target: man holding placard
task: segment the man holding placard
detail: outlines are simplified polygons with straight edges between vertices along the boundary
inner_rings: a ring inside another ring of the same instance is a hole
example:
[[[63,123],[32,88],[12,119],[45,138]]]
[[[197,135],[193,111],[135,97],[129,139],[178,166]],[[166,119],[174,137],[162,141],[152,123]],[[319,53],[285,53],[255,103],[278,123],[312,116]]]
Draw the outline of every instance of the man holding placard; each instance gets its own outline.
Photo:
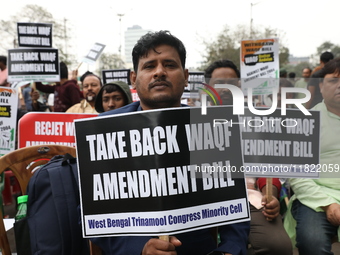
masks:
[[[292,252],[292,248],[290,240],[283,226],[282,219],[279,214],[280,206],[278,199],[280,194],[281,184],[278,178],[273,178],[272,194],[274,194],[270,201],[266,195],[266,182],[265,178],[257,178],[247,176],[246,181],[247,189],[250,206],[251,220],[251,227],[249,235],[249,239],[248,254],[266,254],[287,255]],[[210,64],[205,70],[206,83],[214,88],[216,84],[230,84],[240,87],[240,72],[235,64],[231,61],[227,59],[218,60]],[[228,89],[220,88],[216,88],[216,92],[220,95],[223,105],[232,105],[233,101],[232,93]]]
[[[73,72],[73,77],[70,79],[68,79],[68,67],[64,62],[60,62],[60,81],[55,85],[45,85],[40,82],[36,82],[36,88],[40,91],[47,93],[54,93],[54,112],[64,112],[72,106],[80,102],[82,98],[82,94],[77,83],[75,72]]]
[[[134,66],[134,70],[131,74],[131,80],[133,87],[137,90],[140,100],[116,110],[106,112],[99,115],[107,115],[162,108],[181,107],[181,96],[188,82],[188,71],[185,67],[186,51],[182,42],[167,31],[160,31],[153,33],[149,33],[143,36],[137,43],[134,48],[132,53]],[[169,240],[163,240],[146,236],[129,236],[102,238],[92,239],[98,245],[104,250],[105,254],[134,254],[138,255],[155,254],[200,254],[204,255],[209,253],[214,254],[223,254],[246,255],[247,241],[249,230],[249,221],[245,222],[220,226],[219,231],[221,242],[217,245],[212,229],[202,229],[179,234],[175,237],[170,237]]]
[[[326,63],[324,67],[320,70],[320,75],[323,79],[320,84],[320,90],[324,100],[311,109],[321,111],[320,142],[320,164],[306,164],[304,168],[304,173],[313,172],[321,173],[319,179],[301,178],[296,178],[290,179],[290,185],[294,193],[289,202],[289,206],[287,214],[285,218],[284,225],[293,243],[298,249],[300,255],[333,254],[331,250],[333,241],[340,239],[340,181],[339,177],[340,139],[339,140],[340,124],[340,58],[336,58]]]

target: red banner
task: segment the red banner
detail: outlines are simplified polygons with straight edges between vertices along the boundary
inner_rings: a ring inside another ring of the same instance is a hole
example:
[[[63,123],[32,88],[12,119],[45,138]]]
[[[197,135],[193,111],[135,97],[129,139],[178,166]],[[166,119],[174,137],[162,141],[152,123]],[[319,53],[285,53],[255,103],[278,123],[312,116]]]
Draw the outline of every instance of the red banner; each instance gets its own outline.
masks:
[[[35,145],[50,144],[56,144],[70,146],[75,147],[75,138],[74,119],[79,119],[93,117],[97,116],[97,114],[83,114],[63,113],[59,113],[33,112],[29,112],[20,118],[18,126],[18,146],[19,148],[31,146]]]

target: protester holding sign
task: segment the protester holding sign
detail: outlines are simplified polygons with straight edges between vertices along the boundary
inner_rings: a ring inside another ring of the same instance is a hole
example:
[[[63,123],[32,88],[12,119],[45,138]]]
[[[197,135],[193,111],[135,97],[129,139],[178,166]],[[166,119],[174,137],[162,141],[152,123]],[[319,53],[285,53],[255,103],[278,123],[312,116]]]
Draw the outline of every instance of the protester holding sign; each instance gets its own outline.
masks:
[[[320,165],[305,164],[304,172],[319,172],[321,178],[317,179],[312,179],[300,178],[290,179],[290,184],[294,194],[290,200],[287,214],[285,218],[284,225],[294,244],[296,243],[300,255],[307,255],[332,254],[331,248],[334,237],[340,238],[340,181],[339,176],[340,142],[340,78],[340,57],[330,61],[321,69],[320,74],[323,79],[320,85],[320,90],[323,97],[323,101],[312,108],[321,112],[320,143]]]
[[[79,103],[82,97],[83,97],[78,85],[76,76],[69,80],[68,77],[68,68],[64,62],[60,62],[60,82],[55,85],[44,85],[40,82],[35,83],[37,89],[43,92],[48,93],[54,93],[54,112],[66,112],[66,110],[75,104]]]
[[[282,223],[282,217],[279,216],[280,206],[278,199],[278,195],[280,194],[281,184],[278,178],[273,178],[273,197],[271,201],[267,200],[265,185],[265,178],[260,178],[256,181],[254,177],[247,177],[246,179],[248,198],[250,203],[251,221],[251,226],[249,236],[249,241],[248,254],[266,254],[287,255],[292,253],[292,247]],[[226,59],[216,61],[209,65],[205,71],[206,82],[213,87],[217,84],[232,84],[236,86],[240,86],[239,80],[240,76],[240,72],[232,61]],[[221,98],[224,105],[232,105],[233,101],[232,93],[227,89],[216,89]]]
[[[100,78],[96,75],[90,72],[86,72],[82,77],[82,81],[83,93],[84,98],[81,102],[70,107],[66,112],[69,113],[97,113],[94,106],[95,106],[95,101],[100,90],[102,86],[102,82]]]
[[[153,33],[149,33],[140,38],[133,50],[132,54],[133,58],[134,70],[131,74],[131,80],[132,84],[136,89],[139,96],[140,100],[118,109],[100,114],[101,115],[107,115],[162,108],[181,107],[181,97],[188,80],[188,71],[185,67],[186,51],[182,42],[167,31],[160,31]],[[124,254],[138,255],[155,254],[186,254],[205,255],[209,253],[214,254],[222,254],[245,255],[249,230],[249,222],[244,222],[218,227],[221,241],[218,245],[211,229],[203,229],[179,234],[167,241],[156,238],[145,236],[134,236],[102,238],[97,238],[91,240],[101,247],[106,254],[113,254],[117,255]]]

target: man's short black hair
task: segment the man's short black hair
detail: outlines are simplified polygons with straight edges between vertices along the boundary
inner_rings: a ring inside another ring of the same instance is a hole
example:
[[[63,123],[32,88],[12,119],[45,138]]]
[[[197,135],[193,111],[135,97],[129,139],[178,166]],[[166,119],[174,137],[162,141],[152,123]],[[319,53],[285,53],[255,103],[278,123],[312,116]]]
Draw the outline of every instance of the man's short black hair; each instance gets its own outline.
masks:
[[[3,55],[0,55],[0,62],[4,64],[5,65],[7,65],[7,57]]]
[[[87,76],[93,76],[95,77],[99,80],[101,88],[103,85],[100,77],[92,72],[88,71],[86,71],[80,78],[81,83],[83,83],[83,82]]]
[[[328,74],[336,73],[340,74],[340,57],[338,57],[336,58],[331,60],[327,62],[324,66],[320,71],[320,77],[323,78]]]
[[[327,52],[323,52],[320,56],[320,61],[324,63],[326,63],[333,59],[334,59],[334,55],[330,52],[326,51]]]
[[[185,68],[186,56],[186,50],[184,44],[177,37],[173,36],[170,32],[165,30],[162,30],[158,32],[149,32],[141,37],[138,41],[134,47],[132,51],[132,56],[134,68],[134,71],[137,72],[138,68],[139,59],[142,57],[146,57],[149,51],[152,50],[156,52],[156,47],[163,45],[167,45],[172,47],[176,49],[179,55],[183,69]]]
[[[222,59],[224,60],[219,60],[215,61],[206,68],[205,71],[204,75],[206,79],[207,79],[211,78],[213,71],[218,68],[230,68],[234,70],[238,78],[240,78],[240,72],[235,64],[231,61],[227,59]]]
[[[84,80],[87,75],[92,74],[94,73],[90,71],[86,71],[80,78],[81,83],[83,83]]]
[[[294,79],[296,77],[296,73],[294,72],[289,72],[288,75],[288,77]]]
[[[64,62],[60,62],[60,79],[68,79],[68,68],[66,64]]]

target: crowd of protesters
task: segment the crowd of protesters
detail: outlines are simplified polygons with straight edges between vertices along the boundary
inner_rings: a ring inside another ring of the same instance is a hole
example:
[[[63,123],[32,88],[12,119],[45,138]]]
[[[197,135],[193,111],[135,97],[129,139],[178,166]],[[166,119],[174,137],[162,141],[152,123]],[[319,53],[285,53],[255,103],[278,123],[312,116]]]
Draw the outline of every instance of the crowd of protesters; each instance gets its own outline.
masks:
[[[125,112],[147,109],[166,108],[158,106],[163,104],[169,107],[180,106],[180,101],[189,72],[185,68],[185,48],[177,38],[163,31],[140,38],[143,40],[156,40],[154,44],[144,52],[136,52],[132,79],[135,83],[138,95],[141,99],[140,103],[133,103],[130,85],[120,81],[103,84],[99,76],[91,72],[86,72],[79,78],[77,71],[72,71],[70,76],[66,63],[60,62],[60,81],[54,84],[44,84],[40,82],[25,83],[21,88],[23,111],[48,111],[74,113],[98,113],[102,115],[111,114],[111,111],[125,106]],[[234,247],[230,244],[223,246],[224,250],[217,249],[210,254],[284,254],[293,254],[293,247],[297,246],[300,254],[331,254],[331,244],[338,235],[340,220],[340,183],[338,178],[331,178],[327,177],[320,179],[293,179],[289,180],[294,194],[288,206],[287,219],[278,213],[281,209],[279,204],[281,183],[276,179],[274,202],[266,201],[265,195],[262,191],[264,184],[259,180],[247,179],[247,185],[252,211],[252,219],[248,226],[234,225],[235,229],[222,233],[228,240],[233,233],[247,233],[247,239],[243,248]],[[301,78],[297,78],[295,74],[282,69],[280,73],[280,87],[296,87],[310,90],[313,98],[304,105],[309,109],[311,108],[322,111],[320,160],[326,164],[337,164],[340,157],[340,140],[337,132],[340,126],[340,58],[335,58],[331,52],[325,52],[320,57],[320,65],[312,70],[311,65],[303,68]],[[193,250],[198,251],[200,240],[193,240],[188,235],[183,235],[182,243],[177,239],[172,238],[167,246],[163,240],[157,240],[138,237],[134,239],[122,238],[114,238],[108,243],[102,239],[96,242],[104,249],[118,251],[122,249],[112,246],[125,244],[126,249],[139,250],[139,254],[158,254],[159,250],[167,254],[175,254],[176,250],[190,251],[192,247],[186,247],[185,242],[193,242],[197,247]],[[217,79],[239,86],[240,71],[236,67],[229,59],[213,62],[204,72],[212,87]],[[147,90],[151,90],[144,79],[148,76],[140,65],[150,59],[153,65],[150,69],[154,69],[155,75],[151,78],[162,84],[158,87],[168,87],[176,92],[176,104],[148,101],[152,95]],[[10,86],[7,80],[6,56],[0,56],[0,86]],[[223,99],[223,105],[232,104],[232,96],[229,90],[218,91]],[[54,94],[53,110],[47,103],[48,94]],[[162,67],[165,58],[173,65],[171,70],[167,72],[167,67]],[[291,97],[304,98],[300,93]],[[167,82],[172,79],[174,83],[170,86]],[[236,245],[242,245],[243,239]],[[133,242],[139,244],[134,247]],[[292,242],[286,241],[290,238]]]

